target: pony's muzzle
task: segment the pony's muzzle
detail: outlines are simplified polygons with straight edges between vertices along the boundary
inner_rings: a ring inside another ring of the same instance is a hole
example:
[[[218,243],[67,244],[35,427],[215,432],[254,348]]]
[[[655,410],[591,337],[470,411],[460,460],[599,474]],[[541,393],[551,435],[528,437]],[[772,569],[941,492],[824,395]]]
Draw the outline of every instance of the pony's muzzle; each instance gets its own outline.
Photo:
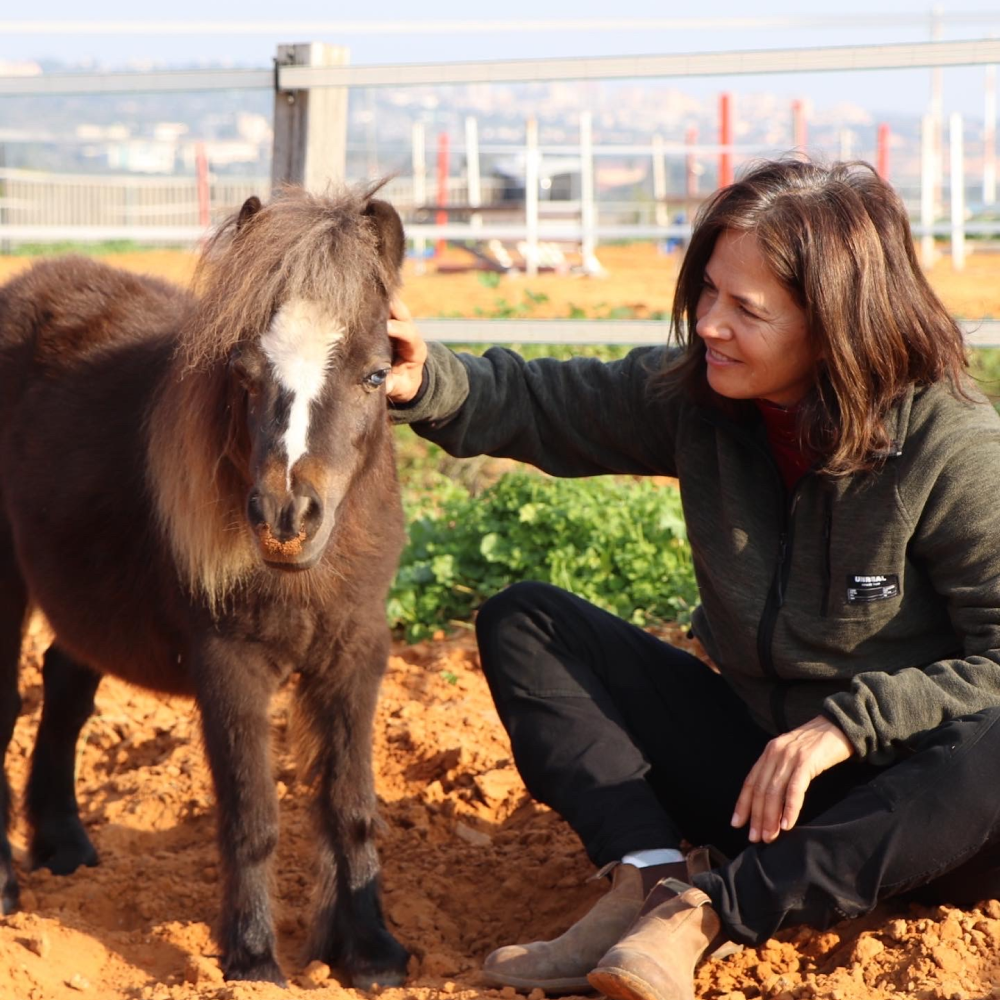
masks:
[[[317,492],[308,483],[297,483],[291,492],[275,493],[266,489],[258,488],[251,491],[247,500],[247,517],[258,538],[265,561],[282,567],[301,568],[312,564],[316,557],[315,546],[310,544],[319,532],[324,520],[324,505]]]

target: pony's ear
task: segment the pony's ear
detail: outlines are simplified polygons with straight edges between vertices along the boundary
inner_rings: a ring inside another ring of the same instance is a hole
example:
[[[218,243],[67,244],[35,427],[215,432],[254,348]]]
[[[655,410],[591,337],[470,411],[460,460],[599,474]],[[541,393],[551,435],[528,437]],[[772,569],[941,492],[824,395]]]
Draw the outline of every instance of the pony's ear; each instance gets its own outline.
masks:
[[[263,204],[258,196],[254,195],[248,198],[242,206],[237,217],[236,228],[237,233],[261,208]]]
[[[402,265],[405,252],[405,238],[401,220],[397,212],[388,202],[373,198],[368,201],[363,210],[363,214],[370,219],[378,239],[378,247],[380,255],[393,272],[398,272]]]

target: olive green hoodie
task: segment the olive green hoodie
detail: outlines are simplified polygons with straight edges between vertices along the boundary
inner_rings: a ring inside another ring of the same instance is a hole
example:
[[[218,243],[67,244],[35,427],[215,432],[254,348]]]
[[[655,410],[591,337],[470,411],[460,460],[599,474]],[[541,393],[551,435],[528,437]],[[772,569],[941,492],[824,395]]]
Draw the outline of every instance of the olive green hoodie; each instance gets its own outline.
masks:
[[[876,471],[834,479],[809,472],[789,495],[771,456],[762,420],[753,413],[741,424],[682,395],[653,391],[650,376],[662,366],[663,348],[640,348],[612,364],[590,359],[525,361],[513,352],[494,347],[481,359],[432,344],[421,393],[411,405],[393,410],[393,416],[456,455],[493,454],[522,460],[560,477],[616,473],[677,476],[701,598],[692,627],[721,672],[762,727],[777,734],[822,713],[840,725],[861,758],[887,764],[909,739],[947,719],[1000,704],[1000,420],[986,401],[961,401],[944,385],[910,388],[888,416],[894,446]]]

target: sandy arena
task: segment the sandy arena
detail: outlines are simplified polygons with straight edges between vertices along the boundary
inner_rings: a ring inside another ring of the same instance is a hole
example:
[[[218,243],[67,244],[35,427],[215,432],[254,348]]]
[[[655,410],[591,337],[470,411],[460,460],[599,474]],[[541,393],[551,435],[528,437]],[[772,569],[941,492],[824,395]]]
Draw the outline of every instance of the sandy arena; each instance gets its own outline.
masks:
[[[11,829],[22,888],[22,911],[0,921],[0,1000],[114,1000],[275,1000],[292,996],[355,998],[326,966],[303,967],[300,957],[308,922],[314,848],[305,794],[296,776],[287,689],[274,703],[275,773],[282,814],[282,837],[276,863],[275,894],[281,957],[291,988],[223,983],[211,927],[220,906],[213,796],[191,703],[149,694],[108,678],[97,692],[97,710],[80,738],[78,787],[84,821],[101,857],[101,865],[63,878],[25,870],[27,831],[18,810]],[[395,645],[376,721],[376,771],[384,828],[380,837],[387,919],[414,955],[407,987],[380,991],[385,1000],[426,1000],[516,996],[483,987],[477,971],[484,955],[497,945],[556,935],[577,918],[605,888],[586,881],[593,870],[566,824],[528,798],[511,763],[509,747],[490,700],[469,633],[411,646]],[[697,994],[707,1000],[892,1000],[960,1000],[1000,996],[1000,901],[990,900],[971,910],[885,906],[864,920],[842,924],[824,932],[790,931],[756,949],[701,967]],[[504,279],[496,290],[484,287],[473,275],[408,275],[406,297],[416,316],[492,309],[497,297],[519,302],[524,287],[550,296],[534,315],[566,315],[569,302],[586,310],[633,304],[638,314],[667,308],[676,262],[644,247],[610,248],[600,254],[610,273],[602,280],[545,275],[533,282]],[[22,790],[41,707],[40,657],[47,641],[45,622],[35,619],[25,645],[21,686],[25,705],[6,761],[15,792]],[[932,276],[952,311],[967,317],[998,315],[1000,259],[973,254],[965,275],[953,276],[944,260]],[[184,281],[190,272],[190,255],[157,252],[132,255],[120,263]],[[29,263],[23,259],[0,258],[0,280]]]

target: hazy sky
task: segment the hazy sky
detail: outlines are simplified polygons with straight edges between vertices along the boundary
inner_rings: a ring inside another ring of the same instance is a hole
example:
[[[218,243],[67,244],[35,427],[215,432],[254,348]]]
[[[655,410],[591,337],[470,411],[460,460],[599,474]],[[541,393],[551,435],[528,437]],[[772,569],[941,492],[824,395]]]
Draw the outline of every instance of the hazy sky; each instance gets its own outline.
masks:
[[[0,31],[0,60],[51,58],[76,62],[89,58],[118,67],[130,59],[149,59],[174,64],[226,59],[241,65],[268,66],[278,43],[313,40],[347,44],[354,64],[370,63],[612,55],[919,41],[929,40],[929,24],[915,26],[764,29],[747,27],[670,30],[530,31],[454,34],[414,33],[382,35],[311,33],[307,39],[293,27],[265,34],[132,34]],[[274,22],[378,21],[388,23],[495,19],[752,17],[804,14],[930,14],[930,6],[909,0],[765,0],[755,5],[729,0],[702,0],[690,6],[651,0],[620,0],[616,3],[522,0],[472,4],[449,0],[373,0],[368,4],[307,0],[277,5],[271,0],[149,0],[138,17],[135,0],[37,0],[30,4],[2,5],[0,21],[29,18],[51,24],[63,21],[169,20],[173,21]],[[679,82],[684,87],[703,94],[722,89],[769,91],[810,98],[822,106],[844,99],[876,111],[923,111],[929,90],[929,72],[918,70],[736,78]],[[983,69],[945,70],[945,109],[981,117],[983,101]],[[1000,32],[1000,5],[994,0],[942,0],[936,6],[944,13],[987,12],[995,21],[943,25],[944,39],[985,37]]]

